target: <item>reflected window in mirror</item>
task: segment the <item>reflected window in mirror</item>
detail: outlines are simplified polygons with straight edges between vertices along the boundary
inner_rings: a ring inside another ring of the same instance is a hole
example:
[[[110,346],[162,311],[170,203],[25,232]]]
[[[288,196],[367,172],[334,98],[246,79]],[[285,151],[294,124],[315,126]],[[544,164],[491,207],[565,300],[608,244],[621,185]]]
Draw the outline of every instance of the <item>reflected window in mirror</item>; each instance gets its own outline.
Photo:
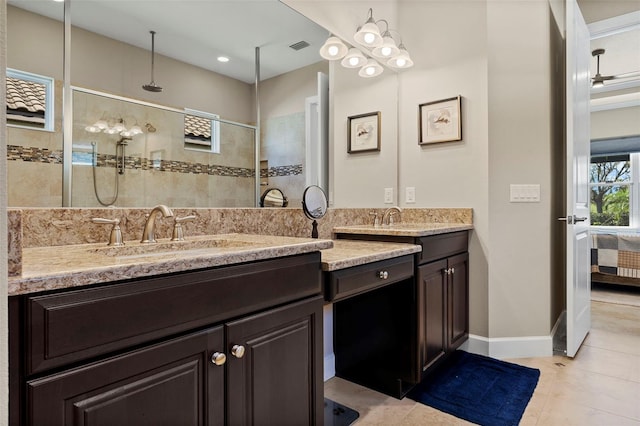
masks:
[[[54,131],[54,78],[43,76],[8,68],[6,72],[6,101],[7,125],[25,128],[49,131]]]
[[[184,122],[185,144],[185,149],[201,151],[220,154],[220,130],[219,115],[189,109],[185,109]]]

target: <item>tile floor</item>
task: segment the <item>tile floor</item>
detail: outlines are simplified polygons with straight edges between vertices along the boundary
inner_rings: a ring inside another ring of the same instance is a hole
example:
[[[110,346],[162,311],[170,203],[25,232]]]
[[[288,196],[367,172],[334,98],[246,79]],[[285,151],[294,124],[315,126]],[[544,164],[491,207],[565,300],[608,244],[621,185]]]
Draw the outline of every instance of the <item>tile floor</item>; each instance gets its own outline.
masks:
[[[640,425],[640,307],[632,305],[640,300],[640,291],[637,291],[631,304],[626,304],[592,301],[592,328],[584,344],[574,359],[558,356],[549,357],[512,359],[508,361],[540,369],[541,375],[538,385],[521,421],[521,425],[586,425],[611,426]],[[461,425],[470,423],[408,399],[399,400],[337,378],[333,378],[325,383],[325,396],[356,410],[361,414],[355,425]]]

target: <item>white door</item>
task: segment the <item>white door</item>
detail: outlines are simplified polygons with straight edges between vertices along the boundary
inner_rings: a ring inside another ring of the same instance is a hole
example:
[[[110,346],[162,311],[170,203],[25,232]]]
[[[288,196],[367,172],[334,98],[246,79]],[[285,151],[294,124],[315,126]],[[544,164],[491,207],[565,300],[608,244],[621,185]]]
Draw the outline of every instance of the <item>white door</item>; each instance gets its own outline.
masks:
[[[566,122],[567,144],[566,148],[567,164],[567,197],[566,201],[567,243],[566,264],[567,268],[567,356],[574,357],[590,329],[591,322],[590,301],[590,261],[589,210],[590,206],[589,187],[590,141],[590,36],[589,31],[575,0],[567,0],[566,45]]]

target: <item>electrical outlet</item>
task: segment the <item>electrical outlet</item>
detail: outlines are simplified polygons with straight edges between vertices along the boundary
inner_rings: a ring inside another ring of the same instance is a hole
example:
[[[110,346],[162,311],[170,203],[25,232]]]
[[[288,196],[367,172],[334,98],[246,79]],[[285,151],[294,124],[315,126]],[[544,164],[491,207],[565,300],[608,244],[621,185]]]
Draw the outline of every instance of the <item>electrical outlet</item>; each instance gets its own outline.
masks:
[[[414,203],[416,202],[415,195],[415,187],[406,187],[405,192],[405,202],[408,203]]]
[[[393,188],[384,188],[384,203],[387,204],[393,204]]]

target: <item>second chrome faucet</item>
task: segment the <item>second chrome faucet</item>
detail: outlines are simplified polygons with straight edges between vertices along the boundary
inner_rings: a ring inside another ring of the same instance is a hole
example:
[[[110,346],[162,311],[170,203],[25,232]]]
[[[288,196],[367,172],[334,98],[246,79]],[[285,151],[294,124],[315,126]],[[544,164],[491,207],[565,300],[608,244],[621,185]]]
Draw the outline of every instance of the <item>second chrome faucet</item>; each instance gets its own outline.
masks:
[[[389,207],[384,213],[382,217],[381,224],[385,226],[385,218],[386,220],[386,224],[389,225],[393,225],[394,223],[394,218],[393,218],[396,214],[399,216],[401,215],[402,209],[396,206],[392,206],[394,207]]]
[[[155,223],[157,214],[161,213],[163,217],[174,217],[172,210],[168,207],[164,205],[156,205],[151,211],[148,216],[145,224],[141,241],[143,243],[156,243],[155,234]]]

